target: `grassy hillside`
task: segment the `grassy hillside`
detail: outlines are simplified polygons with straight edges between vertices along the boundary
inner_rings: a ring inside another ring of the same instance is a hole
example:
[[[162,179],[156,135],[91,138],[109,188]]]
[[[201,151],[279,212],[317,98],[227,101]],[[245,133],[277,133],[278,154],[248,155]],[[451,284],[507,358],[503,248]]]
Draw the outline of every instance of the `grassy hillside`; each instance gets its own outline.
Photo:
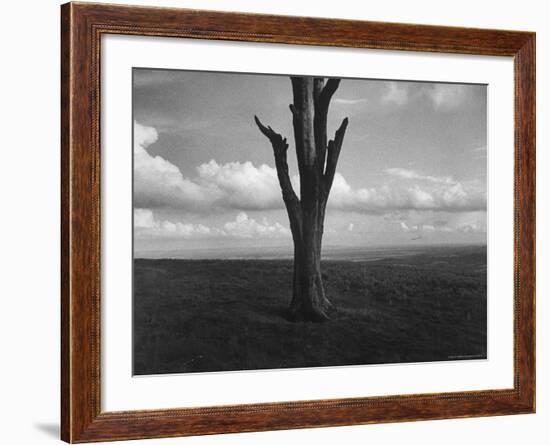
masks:
[[[340,310],[334,319],[325,323],[292,323],[283,317],[291,295],[292,260],[155,260],[135,259],[134,264],[134,374],[148,374],[345,365],[427,361],[486,357],[486,247],[440,247],[421,250],[409,255],[366,261],[323,261],[327,295]]]

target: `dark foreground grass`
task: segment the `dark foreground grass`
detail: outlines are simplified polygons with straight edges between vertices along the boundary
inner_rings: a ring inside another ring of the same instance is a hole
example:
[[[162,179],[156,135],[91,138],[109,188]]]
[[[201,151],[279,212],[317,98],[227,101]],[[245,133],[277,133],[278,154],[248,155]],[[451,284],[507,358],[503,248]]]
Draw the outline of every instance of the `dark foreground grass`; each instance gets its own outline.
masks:
[[[326,279],[326,293],[340,310],[333,320],[323,323],[294,323],[285,319],[284,314],[291,295],[292,260],[156,260],[136,259],[134,263],[134,375],[152,374],[389,363],[418,362],[476,358],[486,358],[486,247],[427,248],[413,255],[369,261],[324,261],[322,266]]]

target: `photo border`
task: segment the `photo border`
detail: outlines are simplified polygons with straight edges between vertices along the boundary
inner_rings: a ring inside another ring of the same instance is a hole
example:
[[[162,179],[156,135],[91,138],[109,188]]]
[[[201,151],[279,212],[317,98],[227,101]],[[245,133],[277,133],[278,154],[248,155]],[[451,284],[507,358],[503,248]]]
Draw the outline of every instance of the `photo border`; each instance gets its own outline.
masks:
[[[313,18],[85,3],[67,3],[61,7],[61,330],[61,438],[70,443],[329,426],[527,413],[535,412],[535,33]],[[102,34],[116,34],[310,45],[484,55],[510,56],[514,58],[514,141],[515,147],[514,196],[514,387],[510,389],[254,404],[197,408],[102,412],[100,400],[100,231],[100,62]]]

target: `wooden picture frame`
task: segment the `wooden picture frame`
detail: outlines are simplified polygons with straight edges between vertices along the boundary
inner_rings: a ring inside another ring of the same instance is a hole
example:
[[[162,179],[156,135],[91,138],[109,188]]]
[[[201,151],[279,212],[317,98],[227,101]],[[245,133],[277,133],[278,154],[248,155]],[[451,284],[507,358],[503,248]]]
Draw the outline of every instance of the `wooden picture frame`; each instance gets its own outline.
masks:
[[[68,3],[61,7],[61,104],[61,146],[62,152],[61,207],[61,439],[71,443],[329,426],[530,413],[535,412],[535,33],[311,18],[83,3]],[[187,38],[398,50],[505,56],[513,56],[515,77],[515,105],[514,324],[514,389],[323,400],[124,412],[102,412],[100,400],[100,224],[100,70],[101,36],[105,34],[182,37]]]

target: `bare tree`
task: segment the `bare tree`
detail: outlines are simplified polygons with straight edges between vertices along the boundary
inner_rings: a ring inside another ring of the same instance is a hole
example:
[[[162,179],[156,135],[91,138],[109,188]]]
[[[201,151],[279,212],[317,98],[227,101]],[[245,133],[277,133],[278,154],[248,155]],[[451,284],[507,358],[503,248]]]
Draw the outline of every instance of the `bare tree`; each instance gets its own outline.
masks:
[[[282,196],[288,213],[294,244],[294,260],[293,295],[289,310],[290,318],[297,321],[320,321],[327,320],[335,309],[325,294],[321,271],[321,248],[326,206],[333,181],[339,156],[348,121],[345,117],[332,140],[327,140],[327,117],[331,99],[341,80],[333,78],[328,79],[308,77],[291,77],[293,93],[293,104],[289,105],[292,113],[295,144],[300,180],[300,199],[295,193],[289,176],[287,160],[288,141],[268,126],[264,126],[255,115],[255,121],[260,130],[271,142],[273,149],[278,178],[282,192]]]

